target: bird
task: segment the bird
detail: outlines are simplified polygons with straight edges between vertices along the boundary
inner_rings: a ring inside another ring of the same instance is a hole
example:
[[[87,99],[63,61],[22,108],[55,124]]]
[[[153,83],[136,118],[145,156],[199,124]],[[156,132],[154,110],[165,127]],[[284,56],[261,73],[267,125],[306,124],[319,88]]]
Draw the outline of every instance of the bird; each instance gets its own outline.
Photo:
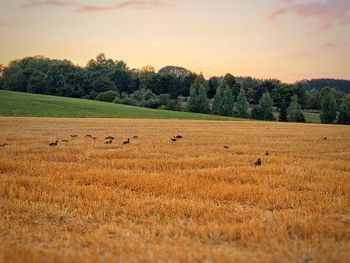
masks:
[[[127,139],[127,140],[123,142],[123,145],[131,143],[130,142],[130,138]]]
[[[329,138],[326,136],[321,138],[324,140],[327,140]]]
[[[109,136],[104,139],[106,140],[114,140],[115,138],[111,136]]]
[[[79,136],[77,135],[70,135],[71,138],[77,138]]]
[[[260,166],[262,163],[262,162],[260,158],[258,159],[254,162],[255,167],[256,166]]]
[[[174,143],[175,141],[176,143],[177,139],[176,137],[172,137],[171,139]]]
[[[266,156],[269,156],[270,154],[267,150],[265,153]]]
[[[57,146],[58,144],[58,140],[56,140],[56,141],[49,144],[50,147]]]
[[[105,144],[112,144],[113,142],[113,140],[108,140],[110,141],[106,141]]]
[[[89,134],[84,137],[91,138],[92,138],[92,135]]]
[[[226,146],[222,146],[224,147],[222,148],[229,149],[229,146],[225,145]]]
[[[176,139],[180,139],[184,138],[180,135],[175,136]]]
[[[0,144],[0,147],[5,147],[9,145],[6,143],[2,144]]]
[[[139,137],[135,135],[134,137],[133,135],[133,139],[138,139]]]
[[[68,143],[68,140],[61,140],[62,142],[67,143]]]
[[[91,137],[92,140],[96,140],[98,138],[94,137]]]

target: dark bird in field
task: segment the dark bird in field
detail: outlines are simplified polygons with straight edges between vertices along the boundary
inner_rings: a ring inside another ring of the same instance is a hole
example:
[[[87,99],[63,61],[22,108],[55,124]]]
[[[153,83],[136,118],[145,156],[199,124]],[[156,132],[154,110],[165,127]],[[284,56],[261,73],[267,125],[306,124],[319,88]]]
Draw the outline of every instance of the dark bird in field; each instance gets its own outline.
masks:
[[[262,165],[262,162],[260,158],[258,159],[254,162],[255,167],[256,166],[258,166]]]
[[[2,144],[0,144],[0,147],[5,147],[9,145],[6,143]]]
[[[58,140],[56,140],[56,141],[49,144],[50,147],[57,146],[58,144]]]
[[[171,139],[174,143],[175,142],[178,140],[176,137],[172,137]]]
[[[184,138],[180,135],[175,136],[176,139],[180,139]]]
[[[106,141],[105,144],[112,144],[113,142],[113,140],[108,140],[110,141]]]
[[[130,142],[130,138],[127,139],[127,140],[123,142],[123,145],[131,143]]]
[[[321,138],[324,140],[327,140],[329,138],[326,136]]]
[[[62,142],[67,143],[68,143],[68,140],[61,140]]]
[[[111,136],[109,136],[104,139],[106,140],[114,140],[115,138]]]
[[[134,137],[133,135],[133,139],[138,139],[139,137],[135,135]]]
[[[77,135],[70,135],[71,138],[77,138],[79,136]]]
[[[267,150],[265,153],[266,156],[269,156],[270,154]]]
[[[96,140],[98,138],[94,137],[91,137],[92,140]]]
[[[229,146],[225,145],[226,146],[222,146],[224,147],[222,148],[229,149]]]
[[[84,137],[88,138],[92,138],[92,135],[89,134]]]

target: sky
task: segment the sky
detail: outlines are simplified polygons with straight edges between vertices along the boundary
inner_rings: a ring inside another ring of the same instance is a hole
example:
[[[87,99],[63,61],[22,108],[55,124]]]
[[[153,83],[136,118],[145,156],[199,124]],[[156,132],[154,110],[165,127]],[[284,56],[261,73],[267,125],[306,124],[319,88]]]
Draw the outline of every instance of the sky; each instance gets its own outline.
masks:
[[[263,79],[274,78],[291,83],[297,80],[316,78],[335,78],[350,79],[350,0],[187,0],[10,0],[0,0],[0,64],[7,65],[10,61],[28,56],[42,55],[50,58],[71,60],[75,64],[83,66],[100,52],[115,60],[124,60],[130,68],[139,68],[146,65],[153,65],[157,70],[167,65],[182,66],[196,73],[202,72],[207,78],[231,73],[235,76],[250,76]]]

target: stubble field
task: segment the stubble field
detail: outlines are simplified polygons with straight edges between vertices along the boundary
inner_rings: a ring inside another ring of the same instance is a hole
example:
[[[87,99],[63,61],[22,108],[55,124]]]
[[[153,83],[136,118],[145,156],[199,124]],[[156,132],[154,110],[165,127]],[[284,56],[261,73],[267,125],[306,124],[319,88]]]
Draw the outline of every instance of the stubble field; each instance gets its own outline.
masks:
[[[0,144],[10,144],[0,148],[0,262],[235,262],[347,262],[350,257],[350,127],[256,122],[227,122],[160,120],[13,118],[0,117]],[[111,145],[104,144],[104,137],[112,135],[117,138]],[[68,139],[68,143],[59,142],[57,147],[48,147],[55,140]],[[184,138],[172,143],[170,138],[178,133]],[[254,168],[253,163],[258,158],[262,158],[262,166]],[[122,145],[123,140],[136,136],[129,145]],[[84,137],[88,134],[95,136],[96,140]],[[74,140],[69,136],[75,134],[79,135]],[[265,156],[267,150],[271,155]]]

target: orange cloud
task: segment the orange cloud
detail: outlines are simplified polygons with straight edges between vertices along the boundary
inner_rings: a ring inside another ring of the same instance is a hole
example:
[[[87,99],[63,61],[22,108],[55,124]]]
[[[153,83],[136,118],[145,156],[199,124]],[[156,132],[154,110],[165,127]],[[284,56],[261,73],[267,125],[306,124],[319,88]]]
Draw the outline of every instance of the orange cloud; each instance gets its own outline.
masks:
[[[325,30],[328,29],[337,24],[350,25],[350,1],[338,0],[327,0],[324,2],[309,2],[294,0],[282,0],[271,13],[267,18],[273,20],[278,17],[284,15],[288,13],[292,13],[298,16],[303,18],[310,17],[316,17],[321,24],[321,28]]]
[[[92,5],[82,4],[76,1],[54,0],[32,0],[20,5],[24,8],[33,8],[42,6],[46,6],[66,8],[79,12],[93,12],[110,11],[120,9],[124,9],[128,8],[133,9],[149,9],[167,6],[171,5],[163,0],[127,0],[111,5],[104,6],[100,5]]]

